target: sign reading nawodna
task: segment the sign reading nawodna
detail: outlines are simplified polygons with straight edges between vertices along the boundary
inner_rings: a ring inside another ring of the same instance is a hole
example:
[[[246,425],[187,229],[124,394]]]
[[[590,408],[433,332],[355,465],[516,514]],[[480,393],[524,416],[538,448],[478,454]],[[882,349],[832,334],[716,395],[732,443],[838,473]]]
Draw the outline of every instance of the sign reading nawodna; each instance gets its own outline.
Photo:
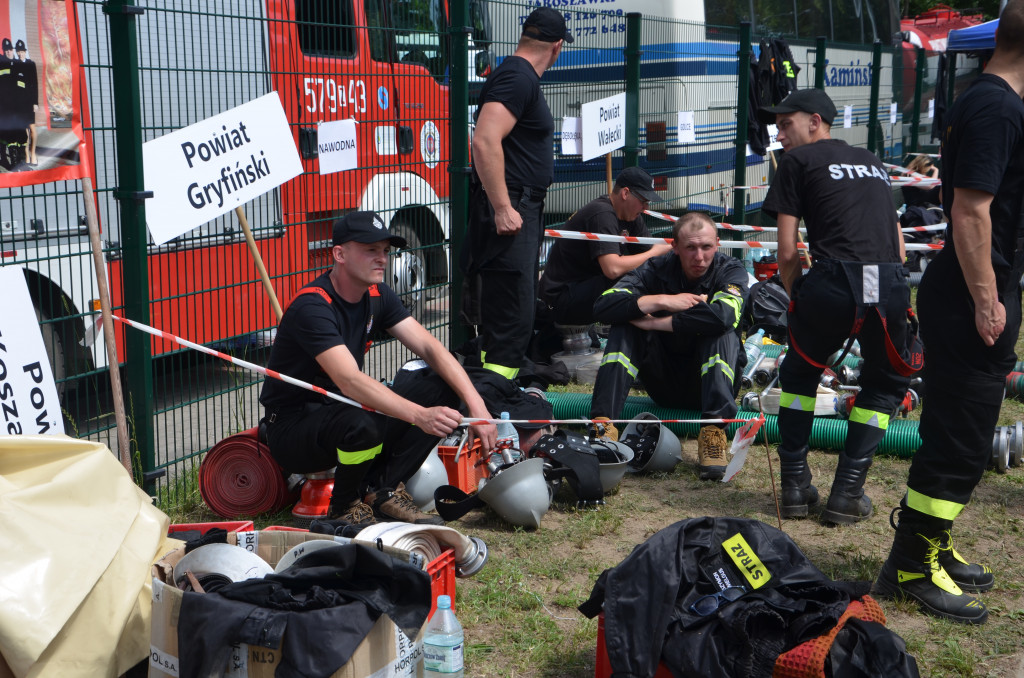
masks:
[[[626,96],[624,92],[616,95],[582,105],[582,161],[589,160],[624,146]]]
[[[155,244],[162,244],[230,211],[256,197],[299,175],[303,168],[277,92],[271,92],[252,101],[143,144],[143,154],[146,189],[153,191],[153,198],[146,202],[147,222]]]
[[[4,313],[0,314],[0,415],[0,435],[64,434],[62,413],[49,362],[23,269],[17,265],[0,266],[0,289],[4,289]]]

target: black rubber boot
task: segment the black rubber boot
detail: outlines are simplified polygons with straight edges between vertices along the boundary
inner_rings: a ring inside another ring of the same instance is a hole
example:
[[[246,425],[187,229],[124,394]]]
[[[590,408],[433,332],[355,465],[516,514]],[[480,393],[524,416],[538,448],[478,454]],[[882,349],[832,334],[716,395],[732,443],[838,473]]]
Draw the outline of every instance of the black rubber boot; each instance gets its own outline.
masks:
[[[867,473],[872,463],[872,456],[860,458],[850,458],[844,451],[840,457],[833,484],[825,510],[821,514],[821,521],[827,524],[848,525],[864,520],[872,515],[872,502],[863,492],[863,488]]]
[[[794,460],[785,460],[780,458],[781,478],[781,500],[780,513],[783,518],[799,518],[806,517],[810,506],[818,505],[819,497],[817,489],[811,482],[812,475],[806,461],[806,448],[802,458]]]
[[[980,593],[990,590],[994,584],[994,576],[990,568],[984,565],[969,562],[960,555],[953,546],[952,541],[951,530],[948,529],[942,532],[939,550],[938,562],[946,571],[949,576],[960,588],[970,592]]]
[[[924,612],[939,617],[966,624],[982,624],[987,620],[988,610],[981,601],[965,593],[951,578],[939,562],[940,548],[943,542],[943,528],[929,527],[927,522],[904,520],[901,515],[890,553],[873,585],[871,593],[878,597],[891,599],[905,597],[916,601]],[[904,509],[903,516],[908,514]]]

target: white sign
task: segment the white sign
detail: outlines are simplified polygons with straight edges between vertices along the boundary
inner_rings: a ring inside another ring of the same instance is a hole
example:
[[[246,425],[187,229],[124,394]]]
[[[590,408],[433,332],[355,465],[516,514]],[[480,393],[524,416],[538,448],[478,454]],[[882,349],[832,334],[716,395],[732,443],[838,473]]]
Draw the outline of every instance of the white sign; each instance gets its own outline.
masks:
[[[616,95],[582,105],[582,160],[586,161],[602,155],[624,146],[626,96],[624,92]]]
[[[893,102],[890,106],[890,123],[894,125],[897,121],[897,103]]]
[[[935,99],[929,99],[928,106],[928,119],[934,119],[935,109]]]
[[[356,130],[356,120],[348,119],[319,123],[317,129],[317,140],[319,172],[321,176],[345,170],[356,169],[358,165]]]
[[[679,143],[696,143],[696,138],[694,120],[694,111],[682,111],[677,113],[678,139]]]
[[[272,92],[250,102],[143,144],[145,183],[155,196],[146,203],[147,222],[155,244],[162,244],[231,210],[297,176],[302,172],[302,166],[286,117],[276,92]]]
[[[0,316],[0,429],[0,435],[37,434],[64,434],[63,417],[48,358],[22,267],[9,265],[0,267],[0,289],[4,289],[4,311]]]
[[[844,108],[843,123],[843,127],[846,129],[852,128],[852,117],[853,105],[845,105]]]
[[[564,155],[581,155],[582,151],[581,144],[581,118],[575,117],[567,117],[563,118],[561,130],[561,153]]]
[[[783,148],[782,144],[777,139],[778,131],[776,125],[768,123],[767,128],[769,136],[769,144],[766,149],[768,151],[782,150]]]

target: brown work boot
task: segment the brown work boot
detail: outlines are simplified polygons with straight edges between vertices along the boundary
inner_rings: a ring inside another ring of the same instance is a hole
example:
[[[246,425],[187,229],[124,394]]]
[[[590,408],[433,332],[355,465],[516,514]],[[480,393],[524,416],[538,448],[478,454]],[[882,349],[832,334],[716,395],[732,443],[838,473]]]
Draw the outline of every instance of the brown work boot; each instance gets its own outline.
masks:
[[[373,513],[379,521],[403,522],[422,525],[443,525],[444,521],[440,516],[427,514],[421,511],[405,488],[404,483],[399,483],[395,489],[385,488],[366,496],[366,502],[372,506]]]
[[[699,478],[703,480],[722,480],[727,464],[727,452],[728,440],[724,430],[714,425],[708,425],[701,427],[698,438],[698,453],[700,473]]]
[[[588,437],[592,440],[604,440],[612,442],[618,441],[619,435],[617,427],[610,421],[608,417],[594,417],[593,422],[588,427]]]
[[[375,518],[373,509],[367,504],[360,500],[356,499],[347,507],[340,509],[336,509],[332,503],[326,519],[333,521],[342,520],[354,525],[370,525],[378,522]]]

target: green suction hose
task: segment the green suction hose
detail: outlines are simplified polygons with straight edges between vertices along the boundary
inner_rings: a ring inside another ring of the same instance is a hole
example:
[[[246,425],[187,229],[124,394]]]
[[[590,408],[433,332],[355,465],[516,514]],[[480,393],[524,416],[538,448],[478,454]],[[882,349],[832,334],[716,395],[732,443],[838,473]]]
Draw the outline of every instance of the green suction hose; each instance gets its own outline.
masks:
[[[885,435],[878,448],[878,453],[901,458],[910,458],[922,441],[918,433],[918,422],[913,420],[893,419],[890,423]],[[809,441],[810,448],[837,451],[843,450],[847,429],[847,420],[837,417],[815,417]],[[591,393],[563,393],[547,392],[546,397],[552,403],[554,419],[566,419],[589,418]],[[700,419],[701,412],[660,407],[649,398],[633,396],[627,398],[620,419],[632,419],[642,412],[650,412],[661,419]],[[769,443],[777,445],[780,441],[777,416],[769,414],[757,437],[757,442],[763,442],[766,436]],[[665,424],[679,436],[696,437],[700,428],[700,424]],[[757,413],[742,409],[737,416],[741,418],[752,417]],[[740,424],[732,424],[727,427],[727,433],[731,437]]]

